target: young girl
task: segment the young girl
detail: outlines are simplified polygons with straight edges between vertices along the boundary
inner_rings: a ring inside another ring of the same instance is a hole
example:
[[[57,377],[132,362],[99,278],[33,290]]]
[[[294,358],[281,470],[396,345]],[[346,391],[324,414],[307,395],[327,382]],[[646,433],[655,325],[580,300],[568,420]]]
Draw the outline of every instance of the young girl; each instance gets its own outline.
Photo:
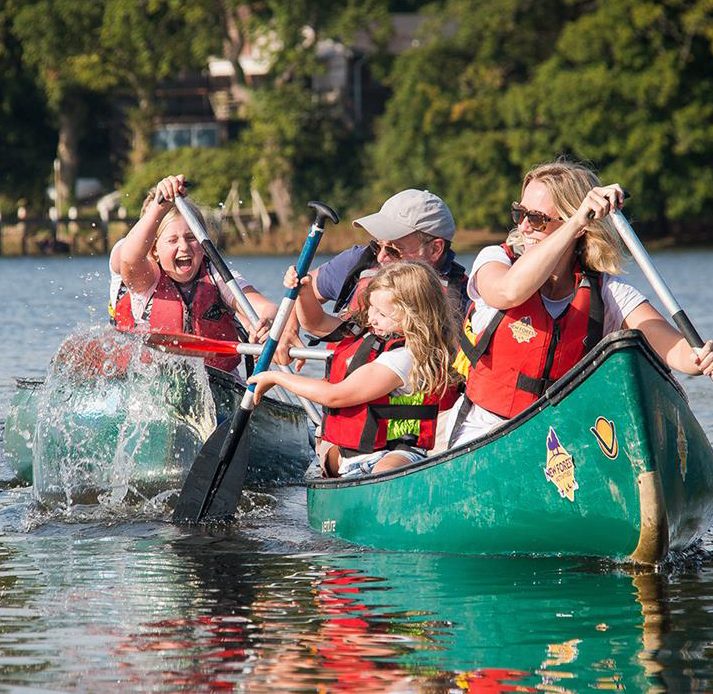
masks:
[[[146,198],[140,219],[129,232],[113,249],[110,259],[113,288],[110,309],[114,323],[121,329],[132,330],[142,325],[170,332],[185,332],[233,341],[240,339],[239,327],[234,317],[239,306],[222,279],[212,269],[200,244],[173,203],[176,196],[185,196],[185,178],[180,174],[162,179]],[[260,294],[240,276],[236,276],[237,282],[262,320],[251,334],[251,340],[264,339],[277,307]],[[239,357],[219,357],[205,362],[229,372],[238,365]],[[201,212],[188,201],[197,217],[202,221]],[[116,281],[117,271],[121,281]]]
[[[256,384],[255,403],[271,386],[278,385],[323,405],[325,410],[319,454],[326,473],[333,476],[386,471],[422,459],[434,444],[438,401],[451,383],[452,373],[450,366],[455,350],[457,329],[454,315],[435,271],[423,263],[411,261],[388,264],[377,273],[361,297],[358,311],[348,324],[325,312],[314,293],[311,276],[305,277],[296,305],[300,324],[309,332],[320,337],[339,333],[327,380],[280,372],[264,372],[250,378],[248,382]],[[291,267],[284,277],[287,288],[296,286],[296,271]]]

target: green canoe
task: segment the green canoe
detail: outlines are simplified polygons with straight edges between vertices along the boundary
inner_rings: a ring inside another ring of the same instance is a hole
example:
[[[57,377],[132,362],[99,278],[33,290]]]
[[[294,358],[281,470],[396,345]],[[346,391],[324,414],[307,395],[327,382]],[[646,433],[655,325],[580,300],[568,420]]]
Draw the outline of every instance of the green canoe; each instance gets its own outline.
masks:
[[[237,407],[245,389],[228,373],[202,365],[199,360],[181,358],[150,350],[133,337],[91,333],[73,337],[59,349],[45,379],[19,379],[5,421],[4,456],[20,483],[33,484],[33,496],[46,505],[105,502],[114,503],[149,498],[180,489],[194,458],[212,431]],[[299,406],[268,399],[256,411],[250,426],[251,465],[247,485],[251,487],[300,482],[313,455],[313,435],[306,415]]]
[[[390,473],[349,480],[307,478],[309,522],[314,529],[362,545],[390,549],[479,554],[583,555],[652,564],[662,560],[669,552],[690,548],[713,523],[713,449],[688,405],[684,391],[638,331],[622,331],[608,336],[575,368],[557,382],[530,408],[483,438]]]

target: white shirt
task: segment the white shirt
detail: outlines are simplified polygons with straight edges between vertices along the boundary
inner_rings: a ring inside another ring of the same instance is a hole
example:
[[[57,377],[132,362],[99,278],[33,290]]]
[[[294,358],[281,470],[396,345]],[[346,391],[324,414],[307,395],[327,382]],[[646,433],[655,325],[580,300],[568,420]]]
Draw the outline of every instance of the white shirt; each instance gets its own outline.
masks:
[[[604,307],[603,335],[620,330],[627,316],[638,306],[648,300],[637,289],[615,277],[602,272],[602,283],[601,290]],[[474,301],[475,309],[471,321],[473,332],[477,334],[483,330],[490,322],[497,310],[487,305],[478,292],[476,276],[479,269],[488,262],[500,262],[510,267],[512,262],[505,251],[501,246],[488,246],[481,251],[474,260],[467,287],[468,296]],[[482,436],[506,419],[492,413],[474,403],[458,432],[454,445],[458,445]],[[544,306],[553,318],[559,317],[573,299],[574,294],[559,300],[552,300],[542,296]],[[446,435],[450,438],[463,397],[462,395],[450,412]]]

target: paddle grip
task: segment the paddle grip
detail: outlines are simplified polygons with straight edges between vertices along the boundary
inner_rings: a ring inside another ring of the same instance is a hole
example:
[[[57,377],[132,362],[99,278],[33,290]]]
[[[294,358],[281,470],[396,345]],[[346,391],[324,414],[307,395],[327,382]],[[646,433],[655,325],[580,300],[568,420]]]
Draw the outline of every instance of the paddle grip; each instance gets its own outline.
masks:
[[[308,206],[315,210],[315,218],[314,225],[323,230],[325,221],[329,219],[335,224],[339,223],[339,217],[333,209],[324,203],[317,201],[309,201]]]
[[[689,344],[695,349],[699,349],[704,346],[704,342],[699,334],[684,311],[681,310],[671,316],[672,319]]]

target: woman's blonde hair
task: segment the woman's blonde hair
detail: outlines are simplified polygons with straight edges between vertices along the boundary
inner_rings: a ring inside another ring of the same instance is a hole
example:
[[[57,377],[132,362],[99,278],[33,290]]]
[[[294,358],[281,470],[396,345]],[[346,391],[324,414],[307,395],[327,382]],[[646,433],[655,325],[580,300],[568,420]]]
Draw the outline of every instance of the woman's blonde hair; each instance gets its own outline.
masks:
[[[538,181],[543,183],[551,195],[559,216],[566,221],[576,212],[584,198],[593,187],[602,185],[600,180],[591,169],[580,163],[561,158],[552,162],[541,164],[527,172],[523,180],[521,197],[530,181]],[[585,227],[586,232],[580,239],[578,249],[581,255],[581,262],[590,269],[615,275],[622,273],[623,247],[613,223],[607,218],[592,221]],[[519,246],[522,242],[522,234],[515,228],[508,236],[506,243],[512,247]]]
[[[162,219],[156,231],[156,240],[171,221],[177,217],[181,216],[176,206],[172,203],[170,209]],[[185,199],[185,202],[192,211],[204,228],[206,228],[206,224],[204,216],[200,209],[194,202],[189,199]],[[145,214],[150,204],[156,197],[157,192],[156,188],[152,188],[148,193],[143,202],[141,210],[141,217]]]
[[[358,309],[353,319],[365,328],[368,323],[368,309],[371,295],[374,291],[383,290],[390,292],[396,311],[394,319],[400,322],[406,344],[413,357],[413,367],[409,385],[416,391],[441,395],[457,376],[451,367],[457,348],[457,335],[458,327],[454,310],[434,269],[425,263],[417,261],[401,261],[387,264],[376,274],[358,300]]]

